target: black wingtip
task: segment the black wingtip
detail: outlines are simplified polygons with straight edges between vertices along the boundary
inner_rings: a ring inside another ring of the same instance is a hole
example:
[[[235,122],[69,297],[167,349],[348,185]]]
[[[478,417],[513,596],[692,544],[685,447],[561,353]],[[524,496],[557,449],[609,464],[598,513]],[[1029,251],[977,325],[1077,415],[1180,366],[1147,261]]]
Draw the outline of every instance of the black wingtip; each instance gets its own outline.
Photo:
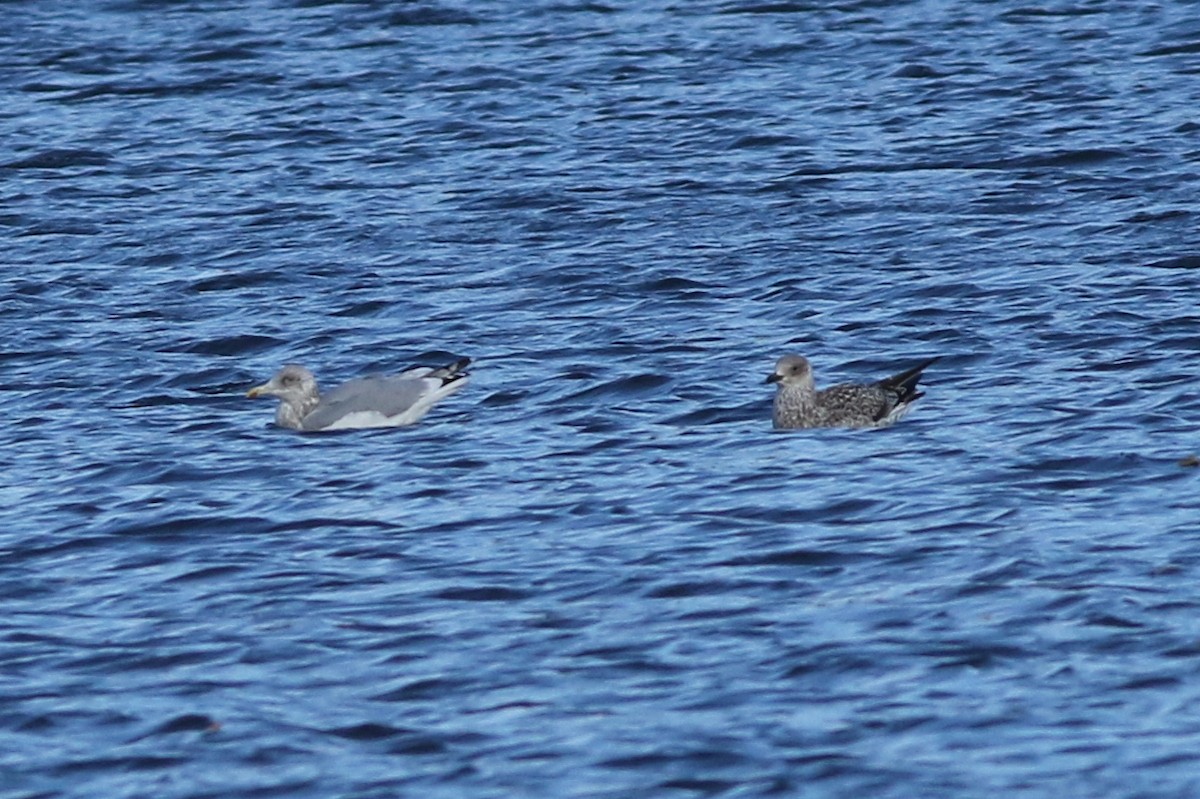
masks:
[[[934,363],[940,360],[942,356],[933,356],[921,362],[917,365],[906,371],[905,373],[913,373],[911,372],[920,373]]]
[[[436,374],[441,377],[444,385],[468,377],[469,373],[465,371],[466,367],[473,361],[468,357],[463,357],[438,370]]]
[[[440,379],[444,385],[469,376],[465,369],[473,360],[468,357],[462,357],[443,366],[434,368],[428,365],[428,359],[424,366],[418,365],[411,367],[409,371],[418,372],[420,377]]]
[[[941,356],[934,356],[902,372],[880,381],[880,386],[897,394],[899,402],[910,402],[921,396],[921,392],[916,392],[916,387],[925,369],[932,364],[939,360]]]

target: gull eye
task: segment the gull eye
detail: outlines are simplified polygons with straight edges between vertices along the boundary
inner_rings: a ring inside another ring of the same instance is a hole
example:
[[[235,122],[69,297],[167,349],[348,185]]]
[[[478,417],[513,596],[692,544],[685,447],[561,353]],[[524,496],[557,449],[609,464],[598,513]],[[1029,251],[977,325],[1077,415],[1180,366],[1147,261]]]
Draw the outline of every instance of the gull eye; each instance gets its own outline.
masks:
[[[288,388],[293,387],[299,383],[298,378],[294,375],[284,375],[281,379],[281,383],[283,386]]]

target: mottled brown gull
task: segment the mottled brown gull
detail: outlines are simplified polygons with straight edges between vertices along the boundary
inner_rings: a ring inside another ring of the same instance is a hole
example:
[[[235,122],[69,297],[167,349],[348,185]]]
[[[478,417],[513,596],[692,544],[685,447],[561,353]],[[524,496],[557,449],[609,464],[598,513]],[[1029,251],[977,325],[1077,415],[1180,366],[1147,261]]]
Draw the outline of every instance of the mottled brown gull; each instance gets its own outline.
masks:
[[[469,376],[464,370],[470,362],[470,358],[463,358],[441,368],[417,367],[393,376],[370,377],[350,381],[325,394],[320,394],[314,376],[307,368],[294,364],[286,365],[266,383],[249,390],[248,397],[276,397],[280,401],[275,422],[282,427],[305,431],[324,431],[410,425],[420,420],[435,403],[466,385]]]
[[[905,371],[871,384],[839,384],[823,390],[816,390],[811,365],[807,359],[799,355],[789,354],[779,359],[774,372],[765,381],[778,383],[773,409],[774,427],[784,429],[827,427],[881,427],[889,425],[900,419],[923,394],[916,388],[924,370],[938,358],[931,358]]]

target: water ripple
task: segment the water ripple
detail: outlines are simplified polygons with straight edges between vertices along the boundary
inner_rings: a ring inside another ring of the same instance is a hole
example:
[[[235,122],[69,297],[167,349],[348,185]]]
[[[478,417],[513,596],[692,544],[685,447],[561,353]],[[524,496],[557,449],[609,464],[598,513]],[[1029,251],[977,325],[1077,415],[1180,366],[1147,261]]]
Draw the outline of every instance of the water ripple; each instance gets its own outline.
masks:
[[[3,110],[6,264],[0,319],[0,395],[6,409],[0,695],[7,702],[0,761],[12,796],[646,795],[1181,796],[1194,794],[1190,674],[1197,584],[1195,430],[1200,315],[1195,312],[1196,26],[1184,6],[1087,5],[804,3],[382,5],[304,0],[223,8],[144,2],[89,3],[67,10],[10,4],[0,46],[12,91]],[[309,363],[325,384],[462,353],[474,358],[472,383],[413,428],[303,437],[271,426],[272,409],[243,395],[285,361]],[[915,359],[940,354],[915,413],[881,432],[770,430],[768,370],[788,350],[807,353],[821,383],[878,378]]]

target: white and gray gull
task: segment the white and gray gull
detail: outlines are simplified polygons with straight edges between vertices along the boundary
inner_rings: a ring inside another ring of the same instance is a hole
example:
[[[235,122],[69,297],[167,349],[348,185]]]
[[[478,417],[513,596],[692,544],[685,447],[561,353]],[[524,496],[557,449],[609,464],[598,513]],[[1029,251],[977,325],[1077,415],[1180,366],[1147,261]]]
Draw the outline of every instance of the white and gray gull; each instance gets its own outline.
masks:
[[[464,370],[471,361],[468,357],[442,367],[417,367],[395,375],[352,380],[325,394],[320,394],[313,374],[306,368],[293,364],[286,365],[267,382],[250,390],[247,397],[276,397],[280,401],[275,420],[279,426],[304,431],[325,431],[410,425],[420,420],[435,403],[466,385],[469,376]]]
[[[939,359],[931,358],[905,371],[871,384],[840,384],[821,390],[816,389],[811,366],[807,359],[799,355],[789,354],[779,359],[774,372],[767,377],[766,382],[778,384],[773,407],[774,428],[789,429],[827,427],[881,427],[889,425],[900,419],[924,393],[916,389],[924,369]]]

